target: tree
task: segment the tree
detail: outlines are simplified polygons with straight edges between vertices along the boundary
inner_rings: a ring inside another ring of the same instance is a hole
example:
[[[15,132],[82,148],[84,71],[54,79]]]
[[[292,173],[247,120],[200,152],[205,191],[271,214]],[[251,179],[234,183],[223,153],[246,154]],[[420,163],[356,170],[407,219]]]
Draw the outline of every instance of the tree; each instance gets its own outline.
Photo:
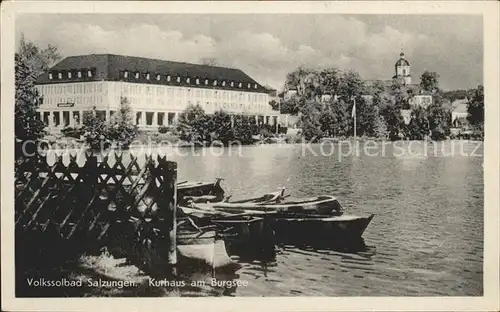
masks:
[[[421,140],[425,138],[429,133],[430,128],[429,127],[429,122],[428,115],[427,111],[423,108],[419,106],[412,109],[410,122],[407,128],[407,134],[411,140]]]
[[[429,127],[431,131],[431,138],[434,140],[442,140],[446,138],[450,134],[451,114],[449,111],[442,106],[440,101],[434,101],[427,109],[428,111]]]
[[[279,110],[280,108],[280,107],[279,103],[275,100],[271,100],[269,103],[269,104],[273,110]]]
[[[404,122],[403,117],[401,113],[401,109],[391,102],[390,104],[385,105],[381,111],[381,114],[386,122],[388,135],[391,140],[396,140],[400,138],[400,134],[403,128]]]
[[[468,115],[467,119],[469,123],[481,133],[483,133],[484,129],[484,88],[481,84],[473,93],[467,107]]]
[[[33,72],[36,77],[37,77],[46,72],[58,61],[62,58],[56,47],[49,44],[46,49],[42,49],[32,42],[25,40],[24,34],[21,35],[20,43],[18,53],[21,58],[29,67]]]
[[[439,75],[435,72],[423,71],[425,72],[421,75],[420,84],[421,89],[428,92],[433,93],[437,92],[439,89]]]
[[[340,80],[339,85],[339,89],[338,94],[340,99],[341,99],[345,102],[351,102],[353,97],[359,97],[365,93],[365,87],[363,81],[361,77],[357,72],[353,71],[349,71],[342,74]]]
[[[327,68],[319,71],[319,82],[321,94],[330,94],[333,98],[337,95],[339,91],[339,87],[341,80],[342,76],[342,72],[340,70],[333,68]]]
[[[234,137],[238,139],[242,144],[250,144],[254,142],[252,136],[258,132],[258,127],[255,122],[254,116],[248,116],[238,115],[234,117],[234,126],[233,124]]]
[[[391,95],[392,95],[395,107],[399,109],[407,109],[409,108],[409,104],[408,102],[409,98],[407,86],[403,84],[401,80],[396,78],[392,80],[391,89]]]
[[[116,141],[122,148],[128,148],[138,135],[138,126],[134,124],[133,116],[128,99],[125,97],[120,97],[120,108],[117,113],[114,117],[109,128],[110,133],[107,135],[112,139]]]
[[[357,133],[360,135],[370,136],[370,137],[375,135],[375,129],[377,120],[378,110],[374,105],[369,103],[362,97],[358,97],[356,100],[356,107],[357,129]]]
[[[281,113],[284,114],[297,115],[299,112],[305,101],[304,99],[297,96],[294,96],[282,102],[280,106],[281,106]]]
[[[108,125],[100,117],[96,116],[95,111],[90,112],[84,112],[82,120],[82,131],[85,141],[90,148],[94,150],[99,150],[109,146],[112,143],[110,142]]]
[[[323,132],[321,129],[320,117],[321,115],[320,107],[319,103],[310,100],[305,102],[305,105],[301,109],[302,114],[301,116],[302,132],[306,140],[312,142],[316,142],[324,136]]]
[[[320,113],[319,119],[320,129],[323,133],[323,135],[330,137],[335,136],[335,127],[336,121],[337,119],[333,110],[331,106],[329,105],[325,105],[327,106],[324,106]]]
[[[331,103],[332,110],[335,118],[334,131],[334,135],[337,136],[344,137],[349,136],[352,132],[353,128],[353,124],[351,114],[352,105],[345,101],[341,99],[336,101],[334,99]]]
[[[20,159],[24,156],[22,148],[23,144],[29,140],[33,143],[24,147],[30,149],[23,151],[30,154],[36,151],[37,142],[45,134],[44,130],[45,124],[38,119],[36,111],[40,104],[38,93],[34,85],[36,79],[36,75],[31,68],[19,54],[15,54],[15,136],[16,140],[15,159]]]
[[[316,85],[313,85],[319,81],[316,78],[316,72],[311,69],[302,67],[298,67],[296,70],[287,74],[285,84],[285,89],[289,90],[294,89],[292,90],[297,90],[297,95],[302,98],[303,97],[309,97],[309,92],[310,94],[311,89],[316,89]]]
[[[192,142],[199,140],[201,136],[204,136],[200,132],[203,128],[207,129],[208,128],[207,124],[208,120],[203,109],[200,105],[194,105],[190,104],[180,115],[176,127],[176,129],[179,134],[180,139],[185,141]]]
[[[383,117],[379,114],[378,113],[375,121],[374,134],[377,138],[381,138],[383,139],[387,138],[388,134],[387,124],[386,123]]]

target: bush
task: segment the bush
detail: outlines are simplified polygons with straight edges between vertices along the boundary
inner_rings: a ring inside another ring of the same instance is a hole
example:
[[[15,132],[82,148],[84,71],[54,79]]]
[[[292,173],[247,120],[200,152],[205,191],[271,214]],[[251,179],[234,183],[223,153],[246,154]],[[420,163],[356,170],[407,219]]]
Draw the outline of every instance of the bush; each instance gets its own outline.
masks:
[[[62,134],[67,137],[78,138],[83,134],[82,130],[80,128],[66,127],[61,130],[61,132]]]
[[[169,132],[170,128],[169,130],[169,127],[165,126],[161,126],[158,128],[158,132],[162,134]]]

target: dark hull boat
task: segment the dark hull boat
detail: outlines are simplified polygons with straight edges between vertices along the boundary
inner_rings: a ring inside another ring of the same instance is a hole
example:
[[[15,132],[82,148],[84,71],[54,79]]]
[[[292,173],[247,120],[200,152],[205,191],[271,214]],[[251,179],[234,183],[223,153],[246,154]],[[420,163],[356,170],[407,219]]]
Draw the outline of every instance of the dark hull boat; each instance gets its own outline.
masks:
[[[288,243],[300,243],[312,245],[337,245],[348,244],[352,242],[359,242],[364,232],[374,216],[374,214],[367,216],[341,215],[342,216],[308,216],[282,217],[274,218],[273,228],[275,229],[276,237],[277,242]]]
[[[197,225],[204,227],[216,226],[218,236],[224,239],[229,249],[236,252],[241,250],[240,246],[251,251],[267,249],[274,249],[274,232],[267,220],[263,218],[246,214],[233,214],[215,210],[205,211],[194,208],[180,207],[181,213],[187,215],[194,220]]]

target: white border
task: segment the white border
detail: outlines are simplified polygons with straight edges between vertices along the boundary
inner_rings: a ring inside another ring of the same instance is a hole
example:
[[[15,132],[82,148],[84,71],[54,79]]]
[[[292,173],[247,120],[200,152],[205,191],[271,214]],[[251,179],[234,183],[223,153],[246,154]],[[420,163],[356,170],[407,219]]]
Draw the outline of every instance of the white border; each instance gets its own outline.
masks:
[[[378,310],[387,311],[426,311],[476,311],[499,310],[499,186],[499,63],[499,2],[463,1],[424,2],[420,1],[402,2],[391,1],[355,2],[164,2],[84,2],[34,1],[30,2],[2,2],[2,22],[1,123],[1,182],[2,208],[1,212],[2,250],[1,276],[2,288],[2,310],[24,311],[28,310],[67,311],[92,310],[123,311],[153,310],[160,307],[173,311],[187,310],[192,311],[241,311],[247,309],[251,311],[274,311],[278,310],[325,311],[335,310],[346,311]],[[19,299],[14,297],[13,230],[14,210],[12,198],[13,191],[13,151],[14,131],[13,122],[14,96],[14,15],[22,13],[173,13],[313,13],[376,14],[478,14],[483,16],[484,26],[484,77],[486,112],[486,131],[484,155],[485,202],[484,221],[484,296],[480,297],[284,297],[275,298],[135,298]]]

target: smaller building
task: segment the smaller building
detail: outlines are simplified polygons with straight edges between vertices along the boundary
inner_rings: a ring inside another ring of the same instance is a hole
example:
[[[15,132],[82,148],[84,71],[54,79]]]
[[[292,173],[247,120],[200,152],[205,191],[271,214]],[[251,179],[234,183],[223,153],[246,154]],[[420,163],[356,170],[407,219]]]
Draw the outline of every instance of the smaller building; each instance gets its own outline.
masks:
[[[467,107],[468,105],[468,98],[459,99],[452,102],[452,113],[451,111],[452,119],[452,126],[450,129],[451,133],[455,135],[459,135],[461,133],[468,132],[470,129],[470,125],[467,119],[468,115]]]

